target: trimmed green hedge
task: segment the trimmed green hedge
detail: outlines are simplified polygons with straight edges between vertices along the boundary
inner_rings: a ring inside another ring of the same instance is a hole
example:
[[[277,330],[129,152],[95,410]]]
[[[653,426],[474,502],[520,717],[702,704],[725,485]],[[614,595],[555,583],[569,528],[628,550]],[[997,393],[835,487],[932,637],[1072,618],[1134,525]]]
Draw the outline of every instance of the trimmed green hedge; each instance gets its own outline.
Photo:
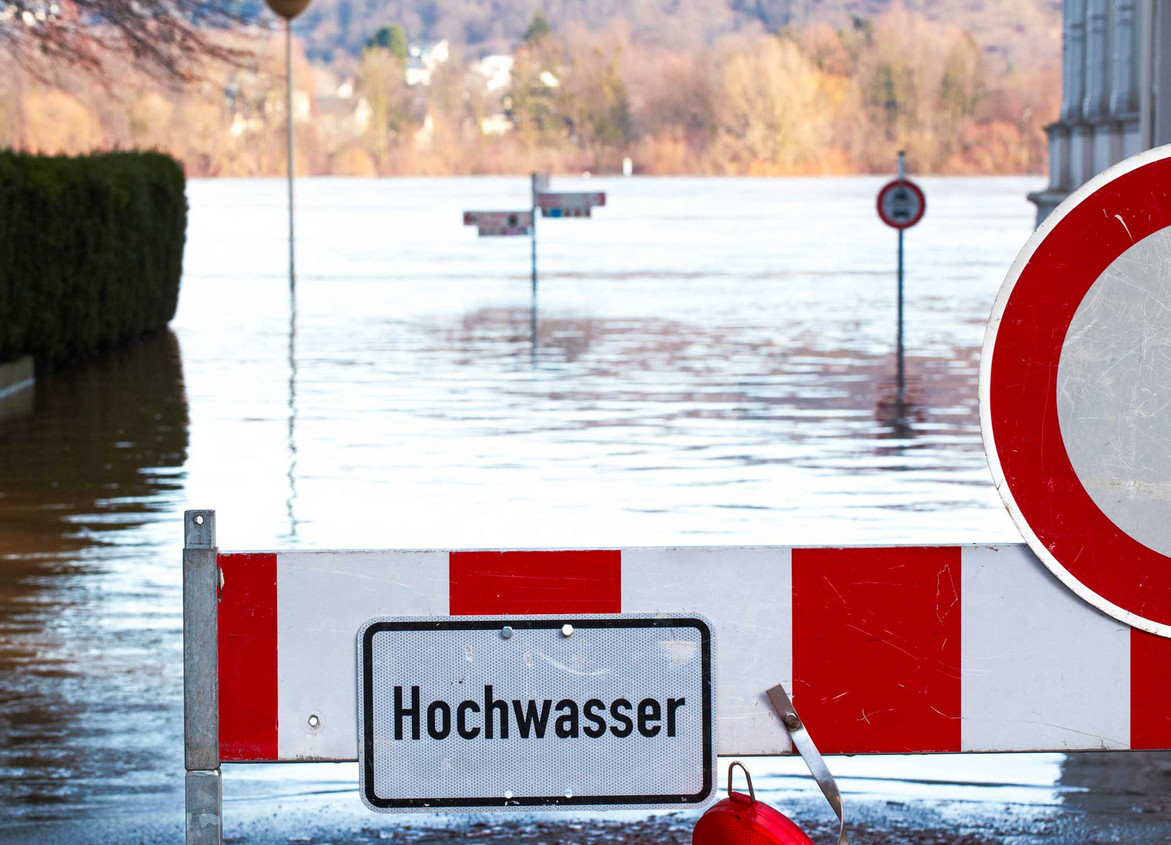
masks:
[[[163,154],[150,152],[103,153],[79,157],[46,157],[0,150],[0,363],[31,353],[39,365],[73,364],[166,326],[176,311],[187,220],[184,173],[177,161]]]

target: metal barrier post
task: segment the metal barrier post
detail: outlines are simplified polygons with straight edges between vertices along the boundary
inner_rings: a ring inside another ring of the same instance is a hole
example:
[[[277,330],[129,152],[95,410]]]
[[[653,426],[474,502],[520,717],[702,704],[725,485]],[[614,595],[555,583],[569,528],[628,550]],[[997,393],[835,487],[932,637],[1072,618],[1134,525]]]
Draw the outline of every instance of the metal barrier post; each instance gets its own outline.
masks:
[[[187,845],[222,845],[222,792],[218,733],[218,596],[220,587],[215,532],[215,512],[210,510],[185,511],[184,529],[183,582],[185,791],[185,828]]]

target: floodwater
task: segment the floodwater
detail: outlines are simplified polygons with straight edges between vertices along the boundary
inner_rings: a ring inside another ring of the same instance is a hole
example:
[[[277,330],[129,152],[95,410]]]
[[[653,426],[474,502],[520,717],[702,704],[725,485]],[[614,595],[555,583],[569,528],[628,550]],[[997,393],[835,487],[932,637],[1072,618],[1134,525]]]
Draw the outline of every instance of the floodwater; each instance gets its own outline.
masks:
[[[460,223],[462,209],[524,208],[527,179],[306,180],[299,183],[296,320],[290,319],[282,182],[261,180],[194,182],[180,309],[170,331],[88,367],[52,374],[0,409],[0,839],[15,841],[176,841],[182,826],[181,513],[190,506],[216,509],[219,545],[224,549],[1012,542],[1019,540],[991,484],[980,441],[977,407],[978,353],[987,316],[1004,272],[1031,231],[1033,178],[925,179],[928,215],[907,237],[905,402],[895,388],[895,236],[874,214],[879,179],[728,180],[592,179],[609,199],[592,220],[541,222],[538,333],[532,337],[528,239],[479,239]],[[876,826],[969,830],[1021,843],[1068,830],[1117,833],[1134,819],[1162,818],[1162,805],[1135,786],[1134,766],[1106,778],[1100,757],[1050,754],[832,760],[855,816]],[[227,767],[225,833],[263,842],[382,834],[399,823],[360,808],[355,765]],[[803,818],[824,821],[828,814],[795,760],[755,761],[758,791]]]

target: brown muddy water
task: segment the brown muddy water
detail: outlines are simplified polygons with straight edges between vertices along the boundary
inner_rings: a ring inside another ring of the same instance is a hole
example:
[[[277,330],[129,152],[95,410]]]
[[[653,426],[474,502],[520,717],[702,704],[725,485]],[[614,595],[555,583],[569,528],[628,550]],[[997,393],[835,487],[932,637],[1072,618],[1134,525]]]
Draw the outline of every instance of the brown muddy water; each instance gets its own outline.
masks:
[[[1031,230],[1030,179],[926,179],[928,217],[907,236],[907,403],[898,405],[893,387],[895,237],[873,215],[877,178],[788,180],[591,179],[610,199],[592,220],[542,225],[539,336],[531,342],[527,240],[478,240],[459,224],[462,209],[523,206],[525,179],[307,180],[300,186],[298,310],[291,324],[284,259],[282,182],[195,182],[180,310],[171,330],[87,367],[53,373],[0,408],[0,842],[177,841],[182,825],[180,518],[185,507],[215,508],[221,548],[442,547],[1014,542],[1019,540],[992,487],[980,444],[975,383],[984,323],[1004,272]],[[1168,762],[1160,755],[948,755],[833,759],[861,842],[1171,841],[1165,810]],[[225,832],[232,841],[306,842],[451,839],[510,842],[686,841],[694,815],[534,816],[520,819],[386,818],[361,808],[353,765],[229,766],[225,773]],[[754,760],[758,792],[829,837],[828,813],[797,760]]]

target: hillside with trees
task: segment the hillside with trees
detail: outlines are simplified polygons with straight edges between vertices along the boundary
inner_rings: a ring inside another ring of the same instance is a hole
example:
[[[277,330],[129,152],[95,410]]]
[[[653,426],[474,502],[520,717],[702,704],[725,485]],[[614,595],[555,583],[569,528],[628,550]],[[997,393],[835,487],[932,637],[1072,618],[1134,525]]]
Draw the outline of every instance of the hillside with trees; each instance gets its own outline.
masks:
[[[298,24],[311,59],[329,59],[341,53],[358,54],[372,31],[390,21],[398,22],[413,40],[449,39],[476,52],[506,52],[521,39],[535,13],[540,12],[556,33],[575,26],[597,32],[619,24],[639,43],[673,49],[709,46],[728,34],[762,34],[819,23],[839,28],[856,20],[875,20],[894,4],[931,22],[955,27],[971,34],[987,55],[1014,66],[1031,66],[1051,60],[1060,52],[1061,0],[760,0],[422,0],[314,0]]]
[[[1056,117],[1060,92],[1060,9],[1051,1],[905,3],[874,0],[546,0],[537,14],[517,0],[316,0],[295,26],[297,50],[294,110],[300,173],[367,175],[618,171],[629,156],[637,172],[652,174],[769,175],[886,172],[898,149],[906,149],[915,171],[942,173],[1017,173],[1042,171],[1046,162],[1045,124]],[[51,76],[28,69],[10,54],[0,53],[0,146],[49,152],[138,147],[166,149],[184,162],[190,176],[276,175],[284,163],[283,39],[270,28],[228,27],[202,33],[216,49],[193,59],[187,80],[168,80],[125,54],[111,53],[98,76],[86,65],[57,67]],[[261,14],[254,0],[242,0],[231,11],[246,22]]]

